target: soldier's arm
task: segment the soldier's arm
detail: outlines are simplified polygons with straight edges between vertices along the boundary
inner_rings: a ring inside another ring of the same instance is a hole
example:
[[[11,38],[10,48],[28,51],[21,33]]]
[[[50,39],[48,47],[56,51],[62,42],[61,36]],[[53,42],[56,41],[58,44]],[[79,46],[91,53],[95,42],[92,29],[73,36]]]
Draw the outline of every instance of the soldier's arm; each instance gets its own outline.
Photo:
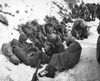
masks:
[[[22,25],[18,25],[18,27],[17,32],[18,30],[20,34],[25,34],[22,28]]]
[[[58,34],[57,38],[56,45],[58,45],[62,43],[62,40],[60,36]]]

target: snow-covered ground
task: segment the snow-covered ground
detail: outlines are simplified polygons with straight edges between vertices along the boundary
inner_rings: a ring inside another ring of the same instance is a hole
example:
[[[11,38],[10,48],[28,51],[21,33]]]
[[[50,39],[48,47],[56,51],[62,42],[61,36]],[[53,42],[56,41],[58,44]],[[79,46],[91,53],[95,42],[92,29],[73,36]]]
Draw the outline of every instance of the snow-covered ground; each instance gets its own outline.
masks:
[[[60,19],[60,15],[59,17],[55,12],[59,11],[58,10],[58,8],[52,8],[51,5],[52,5],[50,1],[52,0],[0,0],[0,5],[1,3],[3,7],[2,8],[3,11],[10,12],[16,16],[13,17],[7,14],[5,15],[2,13],[3,15],[7,17],[9,24],[9,26],[6,26],[1,23],[0,24],[0,49],[2,45],[2,43],[8,42],[14,38],[17,38],[18,40],[19,34],[19,33],[13,29],[18,27],[18,24],[24,23],[31,20],[36,19],[38,20],[40,24],[44,23],[43,19],[45,16],[46,15],[54,15],[59,19]],[[72,69],[68,71],[65,71],[61,73],[57,73],[57,74],[54,79],[43,77],[44,78],[39,78],[39,81],[100,81],[100,65],[97,63],[96,58],[96,44],[98,36],[97,32],[96,31],[99,21],[97,18],[96,21],[92,22],[87,22],[87,25],[91,26],[90,31],[90,36],[86,39],[79,41],[82,46],[82,52],[80,62]],[[11,63],[3,56],[1,52],[0,53],[0,81],[31,81],[34,71],[35,73],[35,68],[31,68],[30,66],[27,66],[23,64],[18,64],[20,65],[16,66]],[[5,2],[6,3],[8,4],[8,7],[4,7]],[[19,11],[19,13],[16,13],[16,11]],[[63,0],[58,0],[61,1]]]
[[[86,3],[100,3],[100,1],[98,0],[82,0]]]

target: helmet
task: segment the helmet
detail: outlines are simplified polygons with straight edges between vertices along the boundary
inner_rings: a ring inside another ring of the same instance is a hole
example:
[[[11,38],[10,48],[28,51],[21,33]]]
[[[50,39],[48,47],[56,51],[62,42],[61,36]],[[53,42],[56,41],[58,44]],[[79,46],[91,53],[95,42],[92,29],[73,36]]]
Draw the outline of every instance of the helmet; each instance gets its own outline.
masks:
[[[76,19],[73,24],[73,27],[77,27],[77,25],[80,25],[81,28],[85,28],[86,26],[86,22],[82,19]]]
[[[80,26],[83,28],[87,27],[86,26],[86,22],[83,20],[81,20]]]
[[[52,33],[49,35],[49,40],[52,42],[56,40],[57,36],[56,34]]]
[[[21,34],[19,37],[19,42],[25,42],[27,40],[27,36],[25,34]]]

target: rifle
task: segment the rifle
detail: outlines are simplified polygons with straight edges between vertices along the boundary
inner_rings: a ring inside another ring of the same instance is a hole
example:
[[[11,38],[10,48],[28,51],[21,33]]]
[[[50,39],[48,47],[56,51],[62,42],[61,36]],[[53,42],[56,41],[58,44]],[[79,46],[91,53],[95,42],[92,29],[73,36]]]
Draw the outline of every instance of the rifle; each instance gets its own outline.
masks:
[[[31,81],[39,81],[37,76],[38,68],[39,70],[40,61],[42,60],[39,59],[37,67],[35,73],[34,73]]]

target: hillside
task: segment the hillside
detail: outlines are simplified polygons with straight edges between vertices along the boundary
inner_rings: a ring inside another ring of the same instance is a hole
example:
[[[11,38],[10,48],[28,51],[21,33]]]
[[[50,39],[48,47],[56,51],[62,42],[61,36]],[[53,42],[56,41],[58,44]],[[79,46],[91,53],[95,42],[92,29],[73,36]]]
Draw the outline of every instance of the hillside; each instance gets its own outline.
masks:
[[[0,24],[0,49],[3,43],[11,41],[13,38],[17,38],[18,40],[19,34],[14,28],[17,28],[19,24],[26,23],[24,22],[30,21],[34,19],[36,19],[38,20],[40,24],[45,23],[43,20],[43,19],[45,16],[46,15],[53,15],[57,17],[60,21],[61,17],[56,13],[58,10],[58,8],[54,7],[51,13],[50,9],[51,11],[51,4],[50,0],[16,0],[4,0],[6,1],[0,0],[0,2],[2,6],[1,10],[8,12],[10,12],[15,15],[14,17],[10,15],[1,13],[4,17],[5,15],[8,21],[9,25],[10,26],[6,26],[1,23]],[[96,44],[98,36],[97,31],[96,31],[99,21],[97,18],[96,21],[87,22],[87,25],[91,26],[90,31],[90,36],[86,39],[79,41],[82,47],[82,52],[81,57],[79,62],[74,68],[69,70],[70,71],[65,71],[61,73],[57,73],[54,79],[43,77],[44,78],[39,78],[39,81],[100,81],[100,65],[97,63],[96,58]],[[31,68],[30,66],[27,66],[23,64],[18,64],[20,65],[16,66],[9,62],[1,52],[0,53],[0,81],[31,81],[33,73],[35,72],[35,68]],[[5,7],[4,3],[8,4],[9,5]],[[72,25],[72,23],[68,23],[71,25]],[[39,70],[40,72],[43,68],[40,70]]]

